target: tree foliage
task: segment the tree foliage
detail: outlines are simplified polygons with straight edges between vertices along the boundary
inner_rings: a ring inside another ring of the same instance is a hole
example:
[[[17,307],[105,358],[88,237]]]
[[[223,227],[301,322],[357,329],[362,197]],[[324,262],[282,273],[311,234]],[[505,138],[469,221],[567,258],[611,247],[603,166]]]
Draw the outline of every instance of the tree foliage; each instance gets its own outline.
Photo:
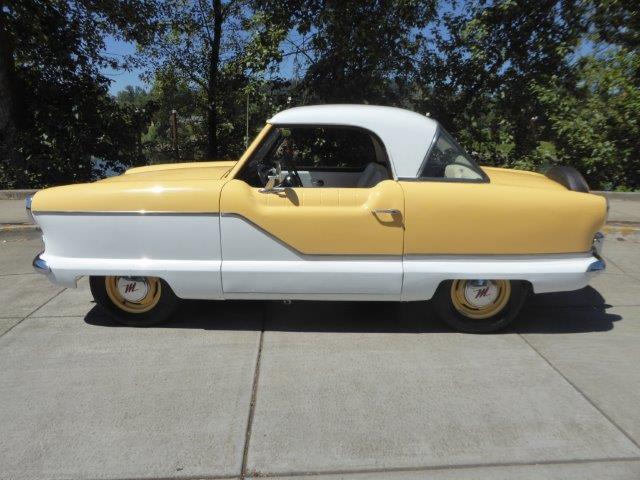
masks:
[[[539,170],[543,170],[553,163],[567,163],[584,173],[594,188],[638,188],[638,153],[631,136],[625,135],[625,126],[631,134],[637,119],[633,98],[638,91],[637,48],[637,28],[638,8],[615,0],[596,2],[573,0],[547,0],[536,2],[513,0],[465,2],[464,7],[444,13],[440,18],[434,44],[425,50],[417,106],[429,112],[455,134],[481,163]]]
[[[26,0],[18,2],[0,2],[0,87],[3,91],[0,97],[0,134],[1,140],[0,187],[11,188],[45,185],[90,179],[92,174],[92,157],[100,157],[114,164],[119,161],[135,163],[144,161],[136,155],[130,119],[126,110],[120,109],[108,93],[109,80],[101,73],[104,68],[118,68],[121,61],[104,54],[104,39],[107,34],[143,43],[152,26],[154,4],[149,1],[131,2],[124,0]]]
[[[400,103],[408,85],[413,81],[418,65],[417,56],[425,40],[424,30],[436,15],[436,0],[410,0],[365,2],[332,0],[322,1],[289,0],[280,2],[262,1],[256,3],[270,25],[284,27],[289,33],[282,41],[283,56],[295,55],[297,66],[305,71],[292,92],[301,103]]]
[[[40,186],[90,179],[95,156],[105,160],[108,166],[195,159],[238,158],[247,141],[273,112],[289,106],[319,103],[369,103],[400,106],[431,115],[442,123],[481,163],[540,170],[555,162],[573,165],[584,173],[593,188],[640,189],[638,139],[640,115],[640,6],[623,0],[474,0],[445,2],[436,0],[142,0],[134,3],[127,0],[0,0],[0,187]],[[131,88],[110,97],[105,68],[120,69],[135,64],[146,68],[147,89]],[[133,58],[113,58],[103,51],[107,34],[136,43],[139,53]],[[177,115],[177,149],[170,138],[172,111]]]
[[[541,126],[537,121],[542,113],[540,104],[530,94],[528,87],[534,83],[545,84],[552,78],[561,78],[569,83],[573,74],[567,54],[575,49],[584,30],[579,7],[571,0],[547,0],[534,2],[504,0],[492,2],[488,5],[484,1],[470,2],[462,9],[443,15],[436,37],[435,48],[426,50],[422,67],[423,84],[431,88],[424,95],[423,108],[429,111],[447,127],[460,135],[465,143],[487,160],[499,163],[506,162],[505,153],[520,158],[530,154],[537,146]]]
[[[275,29],[262,33],[261,40],[270,40],[269,47],[261,48],[254,40],[262,23],[248,0],[168,0],[162,4],[159,28],[155,30],[153,38],[142,47],[142,57],[146,60],[148,78],[154,78],[161,88],[169,88],[170,79],[174,81],[176,87],[188,90],[193,93],[192,97],[198,104],[194,111],[200,116],[203,128],[199,142],[202,146],[201,155],[212,159],[238,155],[237,146],[244,143],[245,132],[241,127],[245,122],[238,121],[242,113],[246,114],[246,96],[257,93],[261,78],[256,73],[256,65],[268,63],[263,57],[277,51],[277,38],[273,37]]]
[[[640,68],[640,58],[635,54],[619,51],[600,58],[589,58],[582,61],[577,73],[578,81],[575,89],[570,89],[556,81],[546,86],[536,85],[531,89],[539,102],[544,106],[552,140],[556,150],[556,156],[561,163],[572,165],[582,171],[592,183],[606,189],[621,189],[640,186],[640,168],[638,160],[640,156],[640,90],[628,80]]]

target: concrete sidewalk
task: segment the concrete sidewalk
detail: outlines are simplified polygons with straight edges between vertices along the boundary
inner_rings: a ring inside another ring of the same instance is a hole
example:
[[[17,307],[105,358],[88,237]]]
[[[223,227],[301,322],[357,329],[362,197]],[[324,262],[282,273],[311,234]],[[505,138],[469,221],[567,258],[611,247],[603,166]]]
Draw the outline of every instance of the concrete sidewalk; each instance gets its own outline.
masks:
[[[428,303],[266,302],[185,302],[170,324],[142,330],[117,326],[95,308],[85,278],[76,289],[61,289],[32,271],[30,260],[43,247],[38,232],[29,231],[0,243],[0,478],[14,479],[287,478],[406,480],[418,479],[637,480],[640,474],[640,240],[635,236],[608,236],[605,248],[608,271],[595,279],[591,287],[575,292],[533,296],[519,321],[506,333],[468,336],[450,331],[433,317]]]

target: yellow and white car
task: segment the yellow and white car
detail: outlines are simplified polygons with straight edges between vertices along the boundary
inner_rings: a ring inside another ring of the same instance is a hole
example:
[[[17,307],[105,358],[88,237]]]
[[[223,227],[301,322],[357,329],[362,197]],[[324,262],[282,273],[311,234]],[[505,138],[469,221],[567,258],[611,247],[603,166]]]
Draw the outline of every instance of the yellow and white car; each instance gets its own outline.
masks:
[[[88,276],[96,303],[123,323],[142,326],[166,320],[179,299],[255,299],[381,301],[419,301],[434,298],[437,313],[455,329],[482,333],[504,327],[518,314],[530,289],[535,293],[574,290],[586,286],[592,275],[606,268],[599,254],[607,211],[606,199],[589,193],[586,183],[575,170],[560,166],[543,174],[478,166],[434,119],[401,109],[374,106],[330,105],[293,108],[272,117],[238,162],[199,162],[131,168],[121,175],[92,183],[44,189],[28,200],[28,208],[43,233],[46,250],[35,258],[34,267],[58,284],[73,287],[80,276]]]

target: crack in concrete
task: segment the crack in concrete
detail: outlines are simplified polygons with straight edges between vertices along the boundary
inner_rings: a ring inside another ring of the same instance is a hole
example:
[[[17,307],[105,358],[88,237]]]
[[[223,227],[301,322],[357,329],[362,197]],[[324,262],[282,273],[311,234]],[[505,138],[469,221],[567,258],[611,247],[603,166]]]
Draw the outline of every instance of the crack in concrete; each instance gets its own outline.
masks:
[[[525,338],[523,334],[518,333],[518,335],[523,341],[527,345],[538,355],[559,375],[594,408],[610,423],[620,432],[637,448],[640,454],[640,444],[623,428],[606,413],[593,401],[575,384],[556,367],[553,363]]]
[[[0,338],[6,335],[16,327],[22,323],[33,315],[50,302],[57,297],[62,293],[68,289],[64,288],[58,292],[42,304],[36,308],[7,330],[1,334],[0,333]],[[14,318],[21,318],[19,317],[11,317]]]
[[[575,465],[598,463],[640,462],[640,456],[636,457],[600,458],[593,458],[523,462],[484,463],[470,464],[442,465],[407,467],[394,467],[371,469],[342,469],[319,471],[264,472],[253,472],[253,475],[245,477],[239,476],[209,475],[154,477],[154,480],[196,480],[251,479],[302,476],[300,477],[339,475],[359,475],[381,473],[427,472],[438,471],[493,468],[520,467]],[[111,480],[147,480],[147,477],[119,477]],[[99,480],[97,478],[88,480]]]
[[[521,467],[545,465],[576,465],[593,463],[640,462],[640,457],[620,457],[615,458],[574,459],[527,462],[482,463],[474,464],[439,465],[411,467],[396,467],[372,469],[337,470],[317,471],[283,472],[263,472],[257,473],[255,477],[247,477],[250,478],[265,478],[284,477],[307,476],[347,475],[362,474],[387,473],[424,472],[442,470],[483,469],[483,468],[510,467]]]
[[[253,379],[251,397],[249,408],[243,453],[240,476],[239,478],[243,479],[247,478],[247,470],[248,456],[253,422],[255,411],[258,383],[260,372],[260,368],[266,322],[266,318],[263,305],[262,312],[262,322],[260,334]]]

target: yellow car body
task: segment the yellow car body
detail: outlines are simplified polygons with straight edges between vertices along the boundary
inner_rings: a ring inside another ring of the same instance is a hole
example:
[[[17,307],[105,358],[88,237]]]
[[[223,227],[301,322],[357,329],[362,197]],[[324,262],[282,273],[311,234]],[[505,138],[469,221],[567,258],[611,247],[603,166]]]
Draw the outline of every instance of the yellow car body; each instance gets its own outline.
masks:
[[[403,110],[361,106],[326,106],[291,109],[273,117],[238,161],[180,163],[131,168],[122,175],[90,183],[51,188],[38,192],[30,203],[31,213],[43,232],[46,248],[36,263],[55,282],[73,286],[78,276],[152,276],[164,279],[180,298],[262,298],[348,300],[429,300],[443,280],[480,278],[505,279],[529,282],[536,293],[585,287],[591,275],[605,266],[593,249],[608,212],[605,198],[583,191],[575,191],[543,174],[489,167],[473,172],[464,163],[457,178],[422,178],[418,172],[433,150],[440,127],[432,120]],[[306,128],[357,128],[372,135],[378,153],[386,154],[388,177],[367,186],[320,185],[318,177],[337,173],[303,172],[302,184],[273,188],[248,182],[246,170],[277,130],[294,129],[300,124]],[[468,181],[469,172],[477,177]]]

